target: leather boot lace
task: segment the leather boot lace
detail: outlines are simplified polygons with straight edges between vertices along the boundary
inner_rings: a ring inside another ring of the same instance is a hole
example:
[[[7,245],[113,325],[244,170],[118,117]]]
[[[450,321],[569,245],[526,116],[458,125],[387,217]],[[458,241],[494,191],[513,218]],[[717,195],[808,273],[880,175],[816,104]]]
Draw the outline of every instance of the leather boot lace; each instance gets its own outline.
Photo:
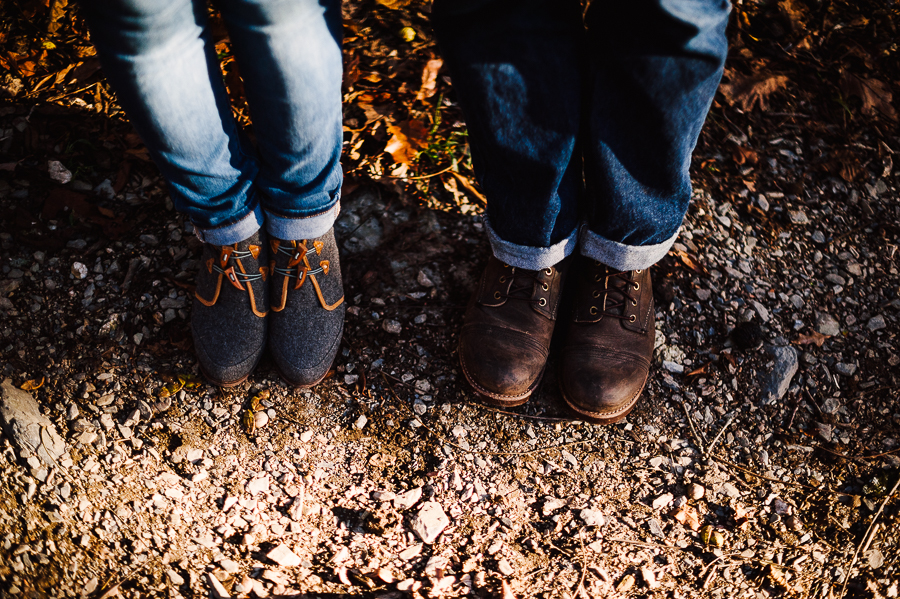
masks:
[[[637,307],[637,299],[630,294],[640,289],[640,283],[631,280],[631,272],[640,274],[642,270],[628,271],[617,271],[597,262],[596,266],[600,269],[594,276],[594,287],[592,291],[592,297],[594,301],[589,310],[591,316],[605,316],[633,322],[637,319],[636,314],[627,315],[627,306]]]
[[[506,294],[499,291],[495,293],[495,299],[512,299],[526,301],[533,304],[545,305],[548,301],[542,297],[537,299],[533,298],[534,285],[540,285],[544,292],[549,290],[549,286],[546,282],[542,282],[537,275],[539,271],[529,270],[514,267],[504,264],[504,268],[509,269],[509,274],[500,275],[499,282],[504,285],[508,280],[513,280]],[[552,274],[552,268],[543,269],[547,275]]]
[[[258,310],[255,304],[255,297],[250,283],[261,280],[265,281],[267,277],[267,268],[263,266],[258,268],[255,272],[246,268],[242,261],[248,258],[256,259],[259,254],[259,246],[252,245],[246,250],[238,250],[238,244],[220,246],[218,258],[209,258],[205,265],[208,272],[219,274],[213,298],[209,299],[201,297],[197,291],[194,296],[203,304],[210,307],[215,305],[221,293],[223,279],[227,279],[229,283],[237,289],[248,293],[251,301],[251,308],[257,316],[263,317],[266,313]]]
[[[317,275],[327,276],[330,269],[330,260],[320,260],[317,267],[312,267],[310,260],[310,251],[314,252],[313,256],[321,254],[325,243],[318,241],[313,241],[310,249],[308,240],[294,240],[286,241],[271,239],[270,244],[272,255],[270,267],[274,275],[280,275],[284,277],[281,291],[281,301],[279,306],[273,306],[272,310],[277,312],[284,309],[287,301],[287,293],[290,279],[294,280],[293,289],[300,289],[305,283],[307,279],[311,281],[321,305],[326,310],[331,311],[337,308],[344,300],[343,295],[336,303],[329,305],[323,295],[317,279]],[[277,267],[276,256],[281,255],[287,257],[286,267]]]

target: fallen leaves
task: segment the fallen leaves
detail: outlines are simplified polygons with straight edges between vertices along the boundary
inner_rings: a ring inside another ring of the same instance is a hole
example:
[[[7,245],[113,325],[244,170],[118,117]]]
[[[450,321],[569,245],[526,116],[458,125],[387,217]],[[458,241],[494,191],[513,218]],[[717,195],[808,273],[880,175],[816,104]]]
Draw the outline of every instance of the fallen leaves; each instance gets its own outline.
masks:
[[[739,104],[743,111],[751,111],[757,106],[764,111],[768,109],[768,100],[771,95],[785,87],[790,79],[785,75],[775,75],[758,73],[750,76],[734,75],[731,82],[721,84],[719,88],[729,105]]]
[[[385,147],[385,151],[390,154],[397,164],[412,164],[418,152],[425,144],[428,136],[428,132],[424,124],[416,119],[411,119],[398,125],[388,124],[387,129],[392,136]]]
[[[696,509],[687,504],[684,504],[670,513],[670,516],[683,525],[694,531],[698,531],[701,526],[700,518]]]
[[[38,382],[36,379],[28,380],[21,385],[20,388],[25,391],[33,391],[38,389],[42,387],[45,381],[44,377]]]
[[[898,114],[892,104],[893,94],[888,85],[880,80],[872,78],[863,78],[843,70],[839,84],[842,94],[847,97],[856,97],[862,102],[861,113],[870,116],[876,116],[880,115],[894,121],[898,120]]]
[[[415,100],[420,101],[424,99],[433,97],[437,89],[437,76],[443,64],[442,60],[438,58],[434,58],[427,62],[422,74],[422,84]]]
[[[798,345],[809,345],[814,344],[820,348],[829,337],[816,331],[813,331],[810,335],[800,334],[794,343]]]

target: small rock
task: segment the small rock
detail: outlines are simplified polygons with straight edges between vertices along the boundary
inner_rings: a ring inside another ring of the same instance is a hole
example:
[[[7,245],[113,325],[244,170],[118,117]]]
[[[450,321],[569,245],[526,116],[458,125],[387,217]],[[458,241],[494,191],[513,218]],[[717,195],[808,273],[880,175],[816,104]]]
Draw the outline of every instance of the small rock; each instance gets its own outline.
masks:
[[[675,374],[684,374],[684,366],[675,362],[664,360],[662,364],[664,369]]]
[[[817,314],[816,329],[819,333],[828,336],[837,336],[841,334],[841,330],[839,322],[834,317],[827,313],[821,312]]]
[[[749,303],[760,318],[763,323],[767,323],[770,319],[770,314],[767,308],[757,300],[750,300]]]
[[[775,364],[770,369],[762,371],[763,401],[764,405],[771,405],[782,399],[789,389],[791,381],[798,370],[799,363],[797,350],[790,346],[769,346],[765,351],[775,358]]]
[[[869,320],[867,324],[867,328],[871,331],[875,331],[880,330],[886,328],[887,325],[885,321],[884,316],[879,314],[873,317]]]
[[[659,496],[653,500],[652,505],[653,509],[659,510],[667,506],[672,502],[674,498],[673,494],[669,493],[664,494]]]
[[[842,287],[846,285],[846,279],[842,276],[835,273],[830,273],[825,276],[825,281],[833,285],[842,286]]]
[[[544,503],[542,508],[542,512],[544,516],[549,516],[555,511],[565,506],[566,502],[561,500],[557,498],[548,498]]]
[[[247,484],[247,492],[252,495],[257,493],[268,492],[270,485],[270,477],[267,475],[255,478],[250,480]]]
[[[399,335],[402,331],[402,325],[397,321],[388,319],[383,321],[382,325],[382,329],[391,334]]]
[[[417,277],[417,282],[422,286],[428,288],[434,287],[434,284],[428,276],[424,272],[420,270]]]
[[[72,264],[71,269],[71,273],[75,279],[79,280],[84,279],[88,276],[88,270],[87,266],[82,263],[76,261]]]
[[[850,363],[839,362],[834,365],[834,370],[839,374],[845,376],[850,376],[854,375],[857,369],[857,365]]]
[[[170,582],[175,586],[179,586],[183,585],[185,581],[183,577],[181,576],[175,571],[171,569],[166,570],[166,574]]]
[[[827,442],[831,442],[832,438],[832,426],[819,422],[815,422],[814,425],[816,432],[821,438]]]
[[[332,558],[331,562],[335,564],[340,564],[346,562],[350,557],[350,553],[348,547],[340,547]]]
[[[282,543],[271,550],[266,556],[270,560],[283,567],[294,567],[300,565],[302,560],[292,550]]]
[[[365,426],[367,422],[367,417],[364,415],[360,415],[358,419],[355,422],[353,426],[358,430],[362,430]]]
[[[869,563],[869,567],[873,569],[881,568],[884,564],[884,557],[881,551],[877,549],[872,549],[867,554],[867,558]]]
[[[788,210],[788,215],[791,223],[796,224],[807,224],[810,222],[805,212],[801,210]]]
[[[50,160],[48,163],[48,173],[51,179],[61,184],[67,184],[72,180],[73,176],[71,172],[60,162],[56,160]]]
[[[660,583],[656,579],[654,572],[646,566],[641,566],[640,571],[641,575],[644,582],[650,590],[654,590],[660,587]]]
[[[405,510],[410,508],[418,502],[422,496],[422,487],[417,487],[397,495],[393,500],[393,505],[396,510]]]
[[[587,526],[604,526],[606,522],[605,517],[599,510],[589,509],[584,509],[579,512],[579,517]]]
[[[264,427],[269,423],[270,418],[267,413],[263,409],[258,411],[254,412],[253,416],[254,416],[255,426],[258,430]]]
[[[633,587],[635,583],[635,579],[632,575],[628,574],[622,578],[616,588],[619,593],[624,594],[628,592]]]
[[[498,563],[498,569],[501,574],[508,577],[512,575],[515,571],[506,558],[501,558]]]
[[[688,493],[689,497],[693,500],[698,500],[704,497],[706,490],[702,485],[695,483],[691,483],[688,487]]]
[[[30,394],[15,387],[9,378],[0,383],[0,420],[9,433],[12,441],[19,449],[20,458],[27,460],[35,456],[48,467],[60,465],[70,461],[64,439],[59,435],[53,422],[41,414],[38,404]]]
[[[417,514],[410,520],[410,526],[412,530],[424,543],[429,544],[433,543],[441,533],[451,523],[438,502],[425,502]]]
[[[211,573],[207,573],[206,576],[207,582],[210,588],[210,594],[215,599],[230,599],[230,595],[229,593],[218,579]]]

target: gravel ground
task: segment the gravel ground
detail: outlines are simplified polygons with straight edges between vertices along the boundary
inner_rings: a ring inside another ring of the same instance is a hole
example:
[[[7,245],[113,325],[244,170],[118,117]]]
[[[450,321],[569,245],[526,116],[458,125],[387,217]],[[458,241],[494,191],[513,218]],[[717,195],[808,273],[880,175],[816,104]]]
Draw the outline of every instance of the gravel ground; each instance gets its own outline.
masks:
[[[188,325],[191,289],[200,246],[171,205],[154,169],[142,160],[126,125],[98,121],[99,116],[21,105],[0,106],[3,154],[67,135],[93,145],[90,162],[74,147],[61,153],[71,182],[53,164],[26,162],[0,173],[0,368],[3,435],[0,445],[0,597],[259,597],[290,596],[429,597],[471,595],[478,597],[897,597],[900,590],[900,493],[900,408],[897,403],[900,182],[892,164],[898,141],[858,140],[863,167],[854,183],[810,169],[831,150],[813,136],[756,134],[752,184],[727,195],[702,177],[679,242],[654,271],[657,308],[657,348],[651,382],[628,420],[606,428],[578,422],[565,412],[552,366],[532,401],[512,413],[481,405],[457,371],[456,339],[463,309],[488,253],[477,208],[437,210],[416,205],[390,186],[364,181],[348,186],[338,227],[348,304],[345,338],[332,375],[311,391],[286,388],[267,359],[243,386],[221,391],[197,378]],[[696,162],[725,159],[703,145]],[[805,179],[802,190],[784,183]]]

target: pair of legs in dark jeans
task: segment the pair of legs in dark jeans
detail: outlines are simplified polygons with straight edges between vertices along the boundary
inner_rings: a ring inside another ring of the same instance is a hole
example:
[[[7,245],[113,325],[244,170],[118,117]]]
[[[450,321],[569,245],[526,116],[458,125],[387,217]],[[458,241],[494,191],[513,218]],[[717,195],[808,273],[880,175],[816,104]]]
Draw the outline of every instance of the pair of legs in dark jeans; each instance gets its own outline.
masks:
[[[690,199],[689,161],[722,73],[727,47],[725,29],[731,5],[725,0],[593,0],[585,13],[579,1],[513,0],[436,0],[433,10],[435,30],[466,119],[475,168],[488,199],[487,226],[493,254],[468,312],[460,342],[460,357],[466,378],[481,394],[505,406],[524,402],[540,381],[557,315],[567,328],[560,380],[566,402],[587,419],[607,423],[628,414],[646,382],[654,340],[654,313],[648,268],[663,257],[675,240]],[[574,313],[558,316],[559,290],[564,284],[575,292]]]

